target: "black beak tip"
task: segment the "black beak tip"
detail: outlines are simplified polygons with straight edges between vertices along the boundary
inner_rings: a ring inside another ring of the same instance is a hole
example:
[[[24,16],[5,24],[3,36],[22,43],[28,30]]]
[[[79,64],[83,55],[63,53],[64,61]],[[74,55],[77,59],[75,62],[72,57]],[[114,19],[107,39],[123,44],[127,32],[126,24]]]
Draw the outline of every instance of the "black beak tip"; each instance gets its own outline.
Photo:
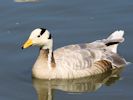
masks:
[[[23,50],[24,49],[22,45],[21,49]]]

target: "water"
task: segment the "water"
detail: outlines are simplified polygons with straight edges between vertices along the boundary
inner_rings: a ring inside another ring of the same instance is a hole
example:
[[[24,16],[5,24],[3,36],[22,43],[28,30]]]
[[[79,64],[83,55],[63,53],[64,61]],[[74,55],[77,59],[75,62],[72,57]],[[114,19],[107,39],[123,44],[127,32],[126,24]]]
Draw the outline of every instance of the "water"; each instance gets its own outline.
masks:
[[[125,37],[126,41],[119,47],[119,53],[126,59],[132,63],[133,58],[132,51],[132,40],[133,34],[132,34],[133,19],[132,21],[133,15],[132,11],[133,9],[133,0],[99,0],[78,0],[74,1],[70,0],[41,0],[33,2],[15,2],[15,0],[1,0],[0,3],[0,51],[0,100],[37,100],[38,97],[41,97],[41,100],[53,99],[56,100],[74,100],[72,99],[81,100],[108,100],[130,100],[133,96],[132,88],[133,81],[132,64],[124,68],[124,71],[118,75],[104,75],[100,78],[101,77],[92,78],[92,80],[82,79],[78,80],[68,81],[60,81],[59,84],[57,80],[52,82],[39,80],[32,80],[31,75],[31,69],[34,62],[36,58],[38,51],[37,47],[32,47],[26,50],[22,51],[20,47],[27,38],[33,29],[39,27],[43,27],[48,28],[53,35],[55,41],[54,46],[55,49],[62,46],[74,43],[90,42],[95,40],[104,38],[108,36],[112,32],[120,29],[125,30]],[[41,88],[42,92],[38,92]],[[113,78],[116,82],[114,84]],[[111,83],[111,85],[108,84]]]

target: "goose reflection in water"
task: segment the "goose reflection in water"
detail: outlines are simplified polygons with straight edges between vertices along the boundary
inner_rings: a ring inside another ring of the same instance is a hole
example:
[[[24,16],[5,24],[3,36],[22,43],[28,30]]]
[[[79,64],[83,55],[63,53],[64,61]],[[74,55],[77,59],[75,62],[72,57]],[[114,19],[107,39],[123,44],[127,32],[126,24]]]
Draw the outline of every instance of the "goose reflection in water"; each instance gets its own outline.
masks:
[[[14,0],[14,2],[40,2],[42,0]]]
[[[122,72],[123,68],[118,68],[120,69],[116,69],[102,74],[97,75],[84,78],[67,80],[44,80],[33,78],[33,85],[36,91],[38,96],[38,100],[53,100],[54,89],[55,90],[59,90],[64,91],[70,93],[79,93],[90,92],[94,92],[98,90],[98,89],[102,87],[102,85],[110,86],[111,85],[120,79],[120,73]]]

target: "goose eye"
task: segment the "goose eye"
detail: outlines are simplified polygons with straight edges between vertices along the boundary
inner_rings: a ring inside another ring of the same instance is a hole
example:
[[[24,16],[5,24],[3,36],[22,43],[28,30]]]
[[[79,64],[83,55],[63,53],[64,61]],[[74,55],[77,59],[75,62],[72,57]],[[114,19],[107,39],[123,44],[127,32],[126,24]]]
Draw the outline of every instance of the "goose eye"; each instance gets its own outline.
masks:
[[[40,37],[40,35],[36,36],[39,37]]]

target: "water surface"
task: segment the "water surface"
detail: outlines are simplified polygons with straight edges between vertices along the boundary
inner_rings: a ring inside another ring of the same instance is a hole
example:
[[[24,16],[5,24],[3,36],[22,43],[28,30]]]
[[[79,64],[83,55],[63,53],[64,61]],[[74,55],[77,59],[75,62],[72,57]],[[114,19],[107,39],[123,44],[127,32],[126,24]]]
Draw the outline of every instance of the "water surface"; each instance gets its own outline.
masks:
[[[95,0],[78,0],[74,1],[70,0],[39,0],[36,2],[32,2],[32,0],[28,0],[31,2],[16,2],[16,0],[1,0],[0,3],[0,49],[0,100],[37,100],[38,97],[36,89],[34,87],[34,81],[31,77],[31,69],[34,62],[38,53],[38,48],[32,47],[26,50],[22,51],[21,46],[26,39],[27,39],[30,34],[31,30],[38,27],[43,27],[48,29],[52,34],[54,38],[54,49],[65,45],[86,42],[90,42],[99,39],[105,38],[112,32],[116,30],[125,30],[125,42],[119,46],[119,53],[126,59],[131,62],[133,61],[132,48],[132,41],[133,33],[132,35],[133,17],[133,0],[99,0],[101,1]],[[132,70],[133,70],[132,64],[128,65],[121,74],[120,72],[120,78],[114,83],[109,86],[102,82],[102,80],[96,89],[94,88],[95,91],[81,91],[84,93],[69,93],[66,91],[64,92],[61,87],[55,86],[51,92],[51,87],[46,85],[48,85],[52,83],[47,84],[45,81],[41,82],[50,88],[45,88],[44,93],[48,89],[52,95],[50,98],[56,100],[71,100],[75,99],[80,100],[87,100],[91,99],[96,100],[100,99],[101,100],[117,100],[130,100],[133,96],[133,89],[132,85],[133,81],[132,75],[133,76]],[[71,87],[71,82],[62,82],[62,84],[69,83],[69,84],[63,86]],[[88,87],[87,83],[77,83],[80,85],[84,84],[85,84],[87,88]],[[82,86],[83,90],[84,89],[84,85]],[[42,98],[45,100],[48,98]],[[74,90],[70,92],[75,92]]]

